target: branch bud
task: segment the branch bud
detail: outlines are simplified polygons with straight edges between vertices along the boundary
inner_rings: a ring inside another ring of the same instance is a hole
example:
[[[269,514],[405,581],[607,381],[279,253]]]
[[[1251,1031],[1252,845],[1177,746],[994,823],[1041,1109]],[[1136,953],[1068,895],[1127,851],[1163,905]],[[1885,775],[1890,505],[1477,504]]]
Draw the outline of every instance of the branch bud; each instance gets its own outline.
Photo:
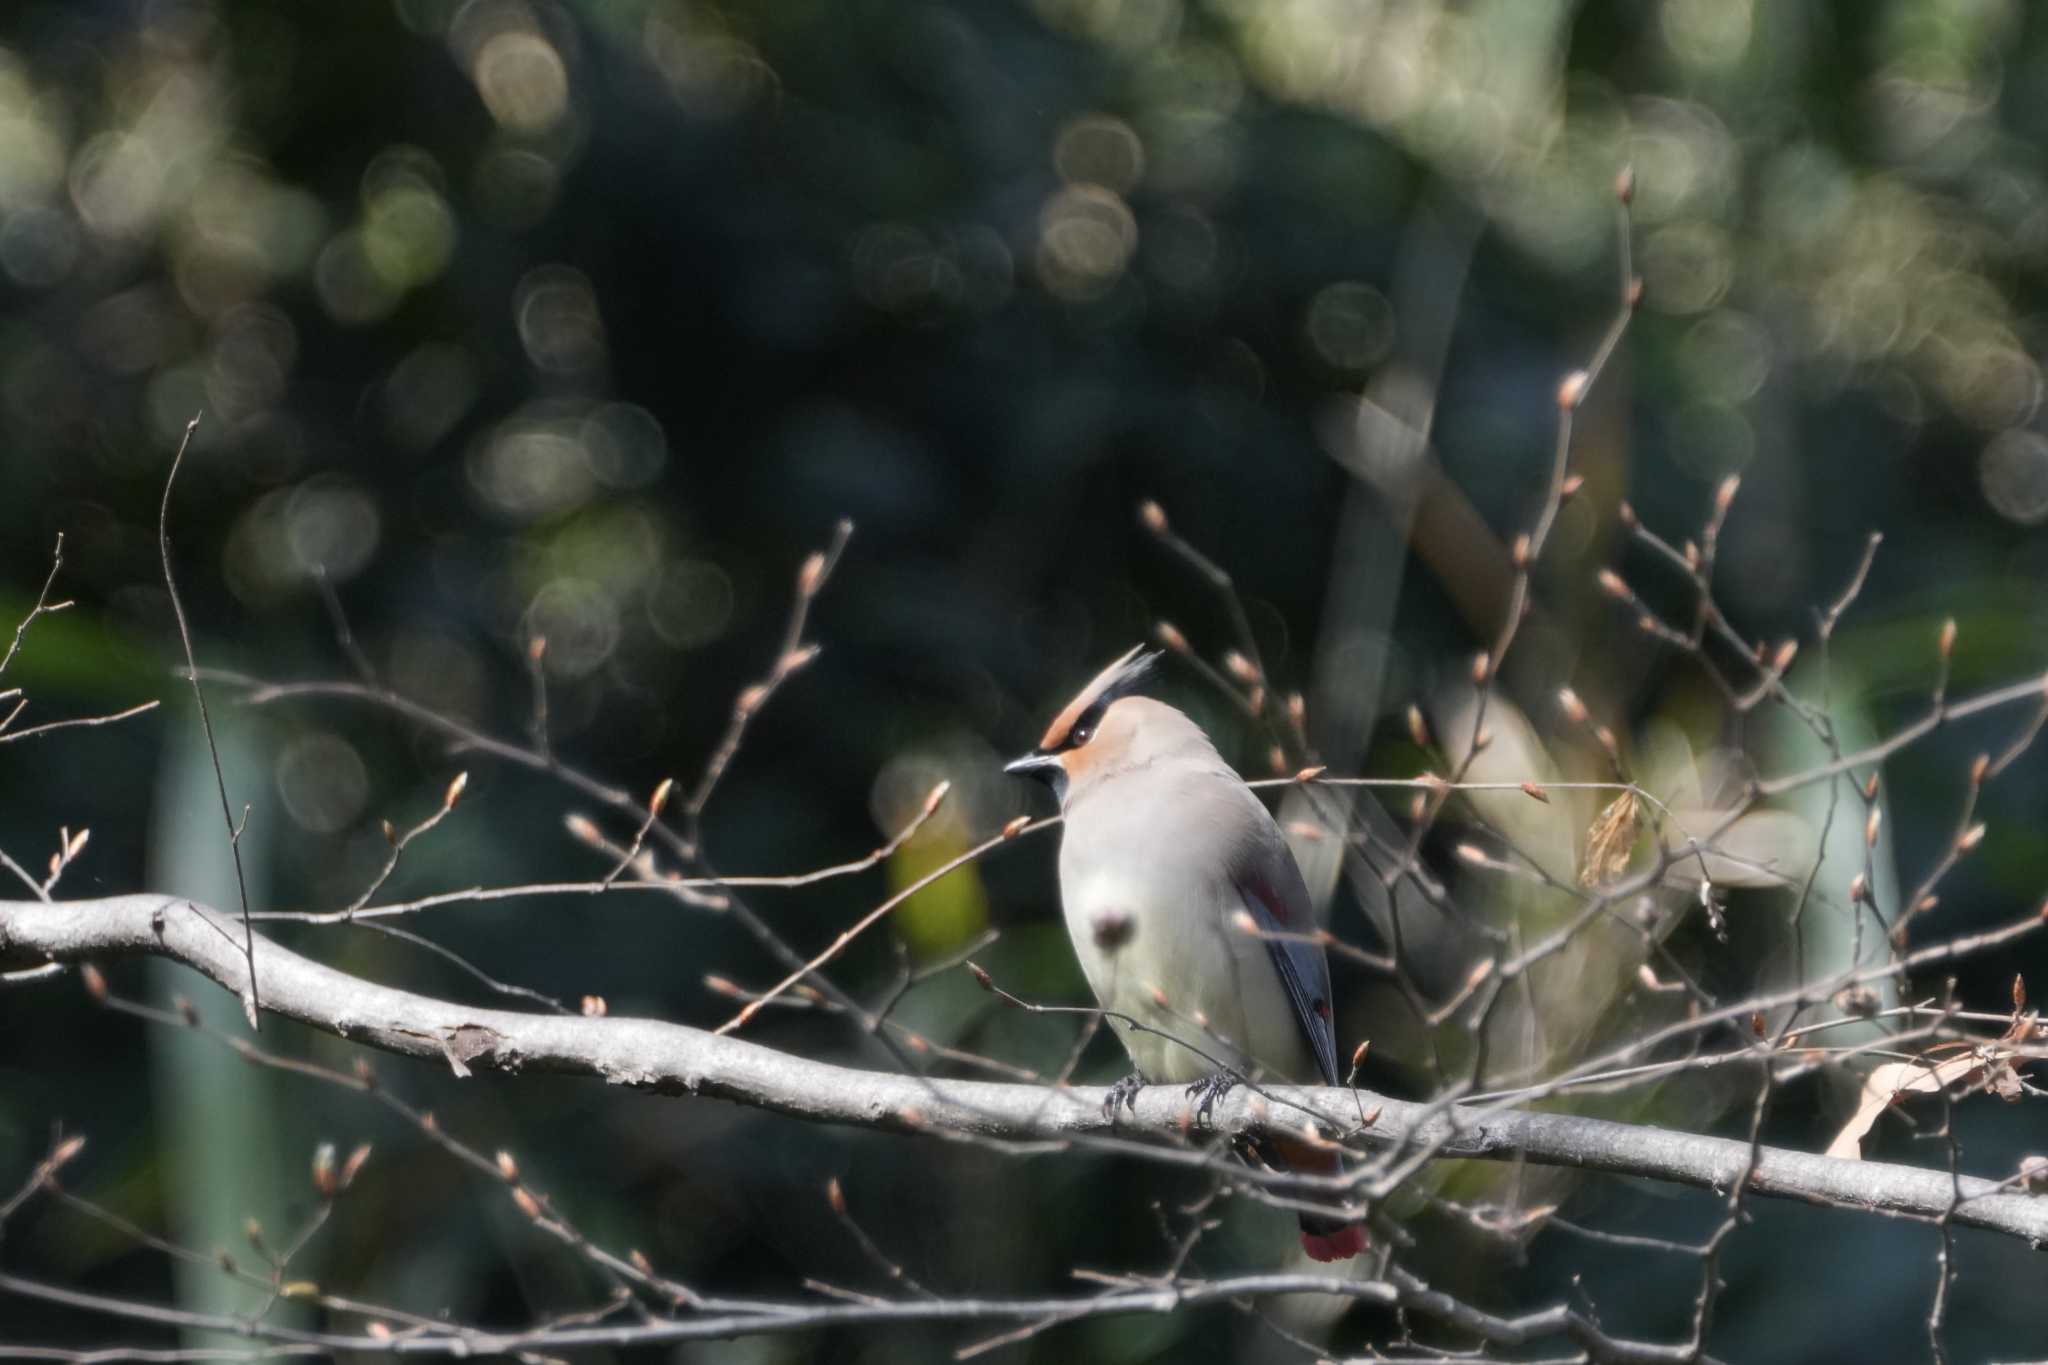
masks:
[[[1562,410],[1568,412],[1576,408],[1583,399],[1590,382],[1590,376],[1586,370],[1574,370],[1565,376],[1560,382],[1556,395],[1557,406]]]
[[[1141,525],[1149,532],[1157,536],[1162,536],[1168,533],[1169,527],[1168,519],[1162,507],[1157,501],[1147,499],[1140,502],[1138,509],[1138,517]]]
[[[1154,633],[1155,637],[1162,647],[1173,653],[1184,655],[1189,652],[1189,645],[1184,635],[1175,626],[1168,622],[1162,621],[1155,626]]]
[[[1573,688],[1567,686],[1560,689],[1558,696],[1560,706],[1569,721],[1575,725],[1583,725],[1589,720],[1588,710]]]
[[[47,1162],[47,1171],[53,1174],[76,1158],[86,1145],[88,1139],[83,1135],[74,1135],[62,1142],[54,1149]]]
[[[675,784],[673,777],[663,778],[649,799],[649,817],[659,817],[672,795]]]
[[[1716,517],[1725,516],[1733,502],[1741,482],[1740,475],[1730,474],[1717,487],[1714,500]]]

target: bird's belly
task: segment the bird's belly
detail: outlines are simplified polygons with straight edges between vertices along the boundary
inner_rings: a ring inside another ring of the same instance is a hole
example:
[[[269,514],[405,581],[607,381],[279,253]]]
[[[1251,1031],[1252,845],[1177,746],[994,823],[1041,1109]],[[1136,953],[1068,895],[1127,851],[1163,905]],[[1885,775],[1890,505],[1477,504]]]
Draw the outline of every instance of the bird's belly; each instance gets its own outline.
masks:
[[[1314,1069],[1312,1056],[1265,943],[1233,922],[1239,903],[1206,887],[1184,888],[1185,894],[1162,898],[1157,886],[1138,888],[1098,879],[1063,896],[1068,927],[1084,972],[1100,1004],[1115,1016],[1109,1023],[1142,1074],[1155,1083],[1189,1082],[1225,1067],[1284,1080],[1307,1080]]]

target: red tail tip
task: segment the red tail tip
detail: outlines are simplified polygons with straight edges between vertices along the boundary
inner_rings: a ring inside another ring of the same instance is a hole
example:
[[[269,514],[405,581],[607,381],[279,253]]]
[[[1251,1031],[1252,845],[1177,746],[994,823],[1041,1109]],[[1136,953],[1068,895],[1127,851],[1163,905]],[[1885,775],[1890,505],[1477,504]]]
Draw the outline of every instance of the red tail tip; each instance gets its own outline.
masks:
[[[1305,1231],[1301,1234],[1302,1245],[1307,1255],[1314,1261],[1328,1263],[1359,1255],[1367,1246],[1366,1230],[1362,1224],[1352,1224],[1326,1234],[1313,1233]]]

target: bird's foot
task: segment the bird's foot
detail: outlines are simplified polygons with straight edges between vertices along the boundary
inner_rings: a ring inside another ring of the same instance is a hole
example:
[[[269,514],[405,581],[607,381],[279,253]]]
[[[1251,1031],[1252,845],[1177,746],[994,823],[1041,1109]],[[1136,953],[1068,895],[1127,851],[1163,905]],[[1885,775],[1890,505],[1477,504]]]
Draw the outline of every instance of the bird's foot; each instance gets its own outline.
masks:
[[[1195,1102],[1194,1116],[1197,1126],[1211,1122],[1213,1105],[1238,1084],[1240,1079],[1235,1073],[1228,1071],[1220,1071],[1189,1084],[1186,1090],[1188,1097]]]
[[[1104,1117],[1114,1124],[1119,1107],[1129,1109],[1135,1118],[1135,1102],[1138,1092],[1145,1086],[1146,1081],[1142,1074],[1135,1071],[1117,1081],[1110,1087],[1103,1104]]]

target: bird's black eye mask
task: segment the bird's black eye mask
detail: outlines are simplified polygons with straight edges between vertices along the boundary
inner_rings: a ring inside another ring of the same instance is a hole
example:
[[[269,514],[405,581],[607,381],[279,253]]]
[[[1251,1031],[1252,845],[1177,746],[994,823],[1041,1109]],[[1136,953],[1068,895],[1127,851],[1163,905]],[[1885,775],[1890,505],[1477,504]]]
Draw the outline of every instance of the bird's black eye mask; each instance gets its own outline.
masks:
[[[1035,752],[1041,755],[1057,754],[1081,747],[1092,738],[1105,712],[1115,701],[1136,691],[1148,678],[1162,655],[1158,650],[1147,651],[1140,645],[1127,652],[1097,675],[1068,705],[1048,729]]]
[[[1047,782],[1063,800],[1066,774],[1056,756],[1082,747],[1092,739],[1108,707],[1121,697],[1131,694],[1144,681],[1162,654],[1158,651],[1146,651],[1140,646],[1131,649],[1100,673],[1056,717],[1032,753],[1005,766],[1008,773],[1034,777]]]

